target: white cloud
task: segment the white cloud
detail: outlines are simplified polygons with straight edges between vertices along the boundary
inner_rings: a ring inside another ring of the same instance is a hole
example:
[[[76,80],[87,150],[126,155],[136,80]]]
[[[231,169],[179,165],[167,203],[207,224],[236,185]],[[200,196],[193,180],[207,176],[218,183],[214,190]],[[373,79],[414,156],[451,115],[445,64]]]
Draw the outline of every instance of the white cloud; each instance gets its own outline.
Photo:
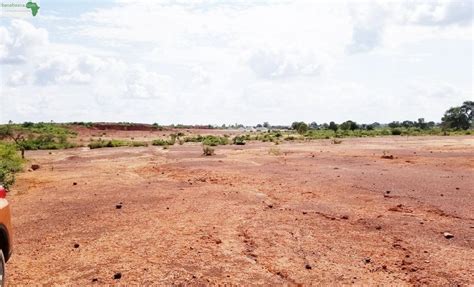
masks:
[[[48,32],[44,29],[35,27],[31,24],[25,21],[19,20],[12,20],[9,30],[4,27],[0,27],[0,63],[7,64],[12,64],[24,62],[27,58],[35,55],[35,49],[40,48],[48,43]]]
[[[472,95],[472,2],[464,0],[366,1],[269,1],[247,2],[225,1],[137,1],[123,0],[105,8],[91,6],[89,11],[72,20],[47,14],[31,23],[23,20],[4,21],[0,29],[0,74],[2,105],[12,106],[1,116],[0,121],[50,120],[61,121],[84,120],[106,120],[173,123],[254,123],[262,121],[285,124],[297,119],[321,122],[332,120],[382,121],[419,116],[437,120],[445,107]],[[421,105],[430,100],[430,110]],[[425,78],[414,82],[421,74]],[[406,109],[405,102],[413,105]]]
[[[23,72],[19,71],[14,71],[9,77],[7,83],[8,85],[15,86],[23,85],[28,84],[28,79],[27,77]]]

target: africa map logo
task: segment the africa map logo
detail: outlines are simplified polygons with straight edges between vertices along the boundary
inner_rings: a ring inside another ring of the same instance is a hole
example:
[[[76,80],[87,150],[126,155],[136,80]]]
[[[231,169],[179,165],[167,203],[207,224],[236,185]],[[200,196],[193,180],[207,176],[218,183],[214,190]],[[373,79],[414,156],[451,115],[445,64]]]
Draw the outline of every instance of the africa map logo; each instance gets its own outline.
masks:
[[[20,0],[11,0],[8,2],[4,2],[0,0],[0,16],[4,16],[9,17],[7,16],[18,17],[25,16],[31,13],[32,17],[37,15],[40,8],[38,2],[35,2],[29,1],[26,3]]]
[[[36,4],[38,3],[29,1],[26,5],[26,8],[31,9],[32,15],[35,16],[39,12],[37,11],[41,8]]]

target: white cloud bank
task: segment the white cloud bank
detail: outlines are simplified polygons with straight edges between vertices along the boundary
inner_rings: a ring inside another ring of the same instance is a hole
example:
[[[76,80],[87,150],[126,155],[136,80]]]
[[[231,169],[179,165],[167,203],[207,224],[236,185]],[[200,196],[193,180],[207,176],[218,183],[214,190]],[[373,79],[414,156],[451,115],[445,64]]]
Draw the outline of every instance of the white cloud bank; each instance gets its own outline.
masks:
[[[54,11],[43,11],[44,18],[38,17],[33,24],[24,20],[3,20],[0,29],[0,121],[123,121],[204,124],[238,123],[251,124],[266,121],[277,124],[287,124],[295,120],[324,122],[350,119],[365,122],[424,118],[437,121],[448,107],[473,98],[472,73],[472,2],[468,0],[438,1],[262,1],[254,3],[239,1],[120,1],[108,8],[91,7],[74,20],[58,17]]]

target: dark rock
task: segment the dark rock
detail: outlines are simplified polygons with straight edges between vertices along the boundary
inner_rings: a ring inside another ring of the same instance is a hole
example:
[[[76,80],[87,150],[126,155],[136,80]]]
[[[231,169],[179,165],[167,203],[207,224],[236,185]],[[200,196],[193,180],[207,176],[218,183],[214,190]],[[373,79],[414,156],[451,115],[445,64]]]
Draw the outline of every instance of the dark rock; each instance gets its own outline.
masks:
[[[38,164],[33,164],[32,166],[31,164],[31,169],[34,171],[39,169],[40,167],[40,165]]]
[[[454,235],[448,232],[444,232],[443,235],[446,239],[450,239],[454,237]]]
[[[340,219],[345,219],[346,220],[350,218],[346,215],[344,215],[340,217],[342,218]]]
[[[363,262],[367,264],[371,262],[371,258],[369,257],[366,257],[366,259],[365,257],[363,261],[365,261]]]
[[[122,204],[117,204],[116,207],[116,209],[121,209],[122,208]]]
[[[74,248],[79,248],[80,245],[77,243],[75,243],[74,246]]]
[[[98,282],[98,279],[97,278],[93,278],[92,281],[93,282]]]
[[[73,182],[73,186],[77,185],[77,182]]]
[[[117,279],[115,280],[120,279],[122,278],[122,274],[119,272],[118,272],[114,274],[113,279]]]
[[[306,264],[305,267],[306,269],[311,270],[312,268],[312,266],[308,264]]]

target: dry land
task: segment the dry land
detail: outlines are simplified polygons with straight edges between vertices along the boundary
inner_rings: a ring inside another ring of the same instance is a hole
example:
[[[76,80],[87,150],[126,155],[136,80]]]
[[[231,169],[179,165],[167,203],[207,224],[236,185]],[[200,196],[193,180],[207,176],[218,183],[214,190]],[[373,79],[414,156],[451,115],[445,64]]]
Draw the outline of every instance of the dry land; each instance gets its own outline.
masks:
[[[27,151],[28,165],[39,164],[41,169],[21,173],[9,197],[12,206],[14,231],[14,254],[8,264],[8,283],[14,285],[55,284],[83,286],[91,284],[156,285],[184,284],[199,285],[205,284],[326,285],[343,284],[376,285],[467,285],[474,284],[474,136],[450,137],[392,137],[343,139],[341,144],[333,144],[328,140],[274,144],[257,142],[239,146],[217,146],[215,156],[203,156],[200,143],[189,143],[164,148],[155,146],[93,149],[83,148],[55,151]],[[149,132],[133,133],[124,131],[114,137],[150,138]],[[93,134],[81,134],[86,141]],[[394,158],[380,158],[384,153]]]

